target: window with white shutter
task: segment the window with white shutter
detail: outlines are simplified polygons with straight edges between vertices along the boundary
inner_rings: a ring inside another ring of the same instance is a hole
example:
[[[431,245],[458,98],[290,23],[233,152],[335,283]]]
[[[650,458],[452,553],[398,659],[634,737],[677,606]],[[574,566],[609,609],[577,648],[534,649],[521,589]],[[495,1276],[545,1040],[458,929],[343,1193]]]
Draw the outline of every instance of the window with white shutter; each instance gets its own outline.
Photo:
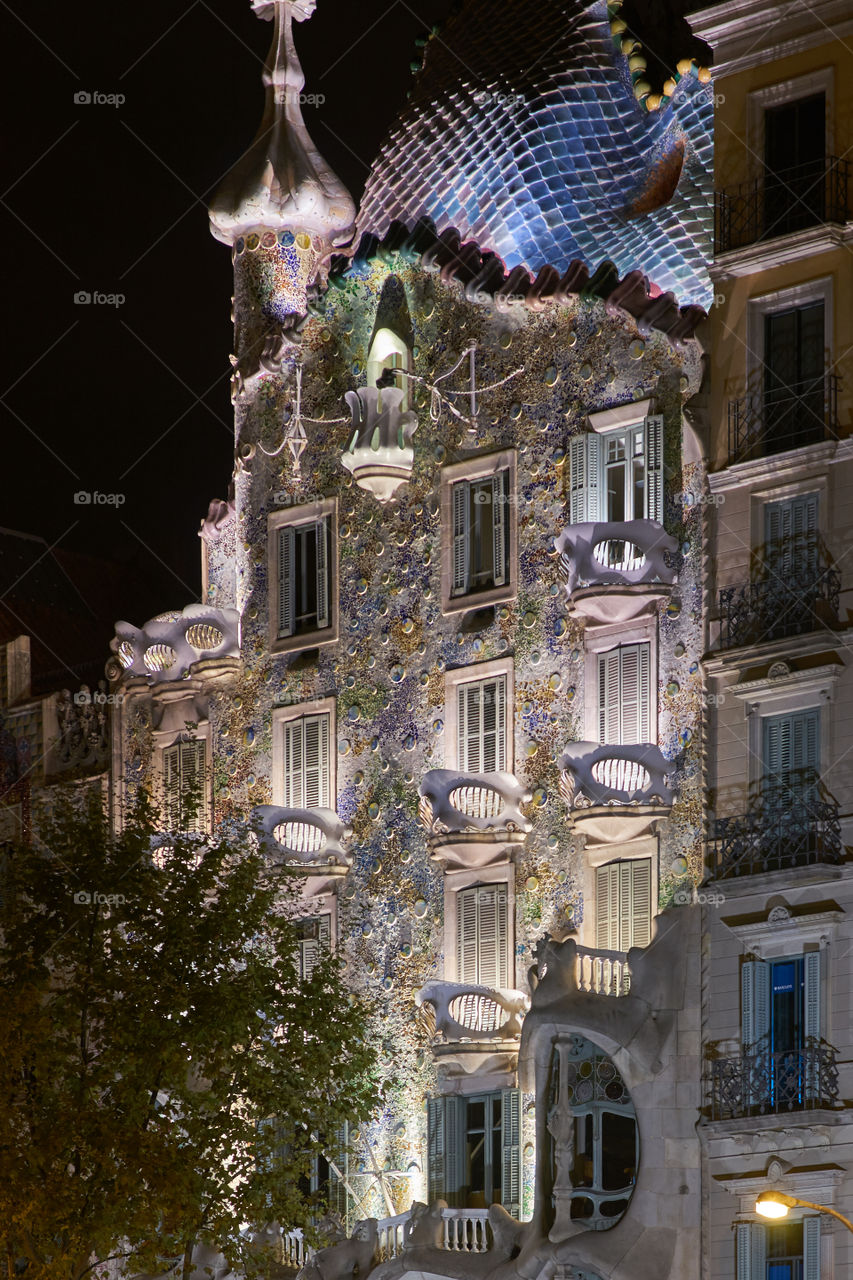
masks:
[[[327,628],[330,624],[329,558],[330,554],[330,531],[328,517],[323,517],[318,520],[278,528],[278,637],[296,636]]]
[[[491,475],[474,479],[462,479],[451,485],[452,536],[453,540],[451,597],[473,594],[504,585],[508,582],[510,475],[509,469],[505,468]]]
[[[309,979],[320,960],[331,948],[331,915],[325,914],[320,916],[305,918],[297,922],[298,942],[298,969],[300,979]]]
[[[651,938],[651,859],[637,859],[614,862],[598,868],[596,872],[596,945],[598,949],[626,952],[632,947],[647,947]]]
[[[738,1223],[735,1228],[736,1280],[820,1280],[820,1216],[814,1213],[797,1220],[771,1224],[755,1223]]]
[[[330,716],[325,713],[283,721],[283,770],[282,805],[287,808],[310,809],[331,807],[330,786]]]
[[[206,745],[204,739],[190,739],[173,744],[164,749],[162,755],[164,798],[164,827],[168,832],[201,833],[207,830],[209,821],[207,788]]]
[[[598,655],[599,741],[614,745],[625,745],[649,742],[651,738],[651,671],[650,644],[644,643],[623,645]]]
[[[595,522],[622,522],[635,519],[647,519],[662,522],[663,504],[663,418],[652,415],[642,423],[608,432],[589,432],[573,437],[570,443],[570,513],[572,523]]]
[[[457,919],[457,981],[493,988],[507,988],[511,985],[509,974],[509,936],[508,891],[505,883],[474,886],[458,891],[456,897]]]
[[[507,770],[507,677],[503,674],[481,680],[457,684],[457,754],[458,766],[461,771],[479,773]]]

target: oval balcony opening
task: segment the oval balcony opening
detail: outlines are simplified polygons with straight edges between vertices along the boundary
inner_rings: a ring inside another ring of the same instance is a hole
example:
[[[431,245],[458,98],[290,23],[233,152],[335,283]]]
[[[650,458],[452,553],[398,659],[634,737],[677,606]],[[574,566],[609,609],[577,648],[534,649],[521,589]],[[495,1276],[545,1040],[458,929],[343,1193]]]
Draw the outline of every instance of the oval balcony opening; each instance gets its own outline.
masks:
[[[151,672],[167,671],[175,664],[177,657],[175,650],[167,644],[153,644],[146,649],[144,656],[144,664],[147,670]]]
[[[117,652],[117,658],[123,668],[128,669],[133,665],[134,659],[134,652],[132,643],[128,640],[123,640],[118,647]]]
[[[642,570],[646,564],[646,557],[640,549],[633,542],[617,539],[606,539],[595,544],[593,548],[593,558],[595,562],[603,567],[619,573],[627,573]]]
[[[326,843],[326,837],[320,827],[309,823],[296,821],[287,821],[276,826],[273,833],[274,837],[281,845],[297,854],[315,855],[321,853]]]
[[[644,791],[651,786],[651,777],[647,770],[637,762],[628,759],[610,757],[592,764],[591,772],[595,782],[609,789],[634,793]]]
[[[186,632],[186,641],[192,647],[202,651],[215,649],[223,643],[224,635],[219,629],[207,623],[198,623],[189,627]]]
[[[451,792],[449,798],[451,805],[467,817],[486,819],[497,818],[504,806],[504,802],[498,791],[482,786],[467,786],[456,788]]]
[[[489,997],[469,992],[456,997],[449,1002],[450,1017],[472,1033],[495,1032],[505,1020],[506,1016],[503,1008],[497,1001]]]

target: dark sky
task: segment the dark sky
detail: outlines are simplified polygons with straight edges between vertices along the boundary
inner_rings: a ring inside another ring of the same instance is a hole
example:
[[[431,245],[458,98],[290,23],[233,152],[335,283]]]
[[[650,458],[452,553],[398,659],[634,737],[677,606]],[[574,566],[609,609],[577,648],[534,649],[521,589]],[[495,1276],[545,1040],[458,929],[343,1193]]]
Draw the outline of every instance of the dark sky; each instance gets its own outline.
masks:
[[[188,604],[199,592],[197,528],[210,498],[225,495],[233,464],[229,381],[231,265],[228,250],[208,234],[205,198],[250,140],[260,120],[262,93],[259,75],[272,27],[253,16],[248,0],[145,0],[141,3],[2,0],[6,143],[0,176],[6,276],[2,383],[6,460],[2,526],[38,534],[64,548],[125,560],[161,580],[153,602],[129,571],[124,616],[139,625],[155,612]],[[314,19],[295,28],[309,92],[326,96],[322,109],[305,108],[306,121],[319,148],[357,197],[382,137],[410,87],[414,40],[446,16],[453,0],[320,0]],[[632,0],[627,16],[652,49],[671,61],[686,52],[688,29],[676,21],[680,0]],[[123,496],[123,504],[75,505],[77,491]],[[123,304],[74,304],[77,291],[124,296]],[[125,95],[122,105],[74,101],[79,94]]]

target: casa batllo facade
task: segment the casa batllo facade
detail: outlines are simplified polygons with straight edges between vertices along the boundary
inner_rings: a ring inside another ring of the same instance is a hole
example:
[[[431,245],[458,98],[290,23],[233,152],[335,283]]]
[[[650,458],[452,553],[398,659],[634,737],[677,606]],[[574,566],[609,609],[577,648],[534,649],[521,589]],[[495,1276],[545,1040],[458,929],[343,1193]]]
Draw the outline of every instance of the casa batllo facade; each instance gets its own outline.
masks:
[[[359,209],[310,143],[298,106],[303,83],[292,34],[313,4],[257,0],[257,14],[274,22],[260,134],[212,201],[211,229],[233,254],[235,466],[230,490],[201,523],[204,598],[141,625],[118,623],[110,672],[124,696],[114,716],[116,820],[135,785],[155,785],[163,795],[163,832],[250,823],[276,864],[300,883],[304,972],[325,946],[343,952],[352,984],[371,998],[389,1106],[317,1161],[316,1180],[351,1235],[323,1259],[323,1276],[487,1273],[594,1280],[738,1275],[738,1280],[799,1280],[834,1274],[831,1234],[807,1224],[780,1271],[750,1207],[769,1181],[841,1196],[844,1174],[787,1182],[791,1161],[776,1142],[772,1166],[750,1155],[720,1100],[726,1067],[767,1031],[757,1011],[742,1042],[734,1007],[740,992],[764,1008],[767,917],[787,891],[783,958],[845,936],[839,860],[800,924],[801,881],[731,906],[728,879],[709,863],[707,783],[747,776],[721,728],[740,695],[709,704],[705,692],[740,676],[717,653],[712,574],[740,564],[715,522],[712,500],[726,486],[707,312],[714,296],[711,75],[687,60],[659,94],[644,79],[645,59],[613,4],[557,8],[467,3],[429,47],[415,92],[379,154]],[[768,1099],[745,1094],[750,1143],[768,1142]],[[836,688],[844,658],[812,663],[801,687]],[[827,981],[823,953],[794,963],[803,992]],[[296,1228],[278,1239],[282,1265],[311,1269]],[[787,1108],[810,1126],[817,1097],[809,1083]],[[823,1132],[839,1132],[838,1092],[820,1101]],[[514,50],[522,19],[534,70],[520,74]],[[809,1047],[823,1032],[812,1011],[801,1022]],[[446,53],[464,42],[471,73]],[[204,803],[190,812],[185,796],[200,784]]]

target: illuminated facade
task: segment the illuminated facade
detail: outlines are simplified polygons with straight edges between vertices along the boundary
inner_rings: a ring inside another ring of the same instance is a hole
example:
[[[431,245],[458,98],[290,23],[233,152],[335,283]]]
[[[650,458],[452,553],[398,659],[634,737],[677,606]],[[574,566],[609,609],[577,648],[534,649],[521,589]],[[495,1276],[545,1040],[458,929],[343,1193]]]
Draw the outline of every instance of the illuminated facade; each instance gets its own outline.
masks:
[[[257,0],[256,11],[275,20],[262,130],[211,205],[213,234],[232,247],[234,268],[236,461],[231,492],[201,522],[204,600],[136,627],[119,624],[111,672],[125,698],[116,713],[116,808],[137,781],[163,787],[165,828],[182,825],[182,791],[203,776],[207,798],[195,824],[251,822],[272,858],[302,884],[303,972],[325,945],[342,951],[352,983],[371,998],[388,1109],[363,1123],[316,1174],[354,1238],[328,1257],[329,1277],[370,1244],[388,1279],[413,1271],[460,1277],[488,1269],[577,1280],[697,1280],[702,1273],[700,905],[692,898],[705,873],[703,699],[707,366],[696,332],[709,298],[711,95],[708,72],[687,63],[659,96],[642,80],[643,56],[613,6],[535,13],[530,41],[556,50],[537,81],[512,79],[508,33],[521,8],[510,0],[488,24],[476,2],[462,8],[446,38],[468,43],[472,82],[450,89],[440,47],[430,45],[418,89],[374,167],[360,211],[310,143],[298,106],[303,84],[291,28],[313,5]],[[297,1230],[279,1240],[285,1263],[306,1262]]]

